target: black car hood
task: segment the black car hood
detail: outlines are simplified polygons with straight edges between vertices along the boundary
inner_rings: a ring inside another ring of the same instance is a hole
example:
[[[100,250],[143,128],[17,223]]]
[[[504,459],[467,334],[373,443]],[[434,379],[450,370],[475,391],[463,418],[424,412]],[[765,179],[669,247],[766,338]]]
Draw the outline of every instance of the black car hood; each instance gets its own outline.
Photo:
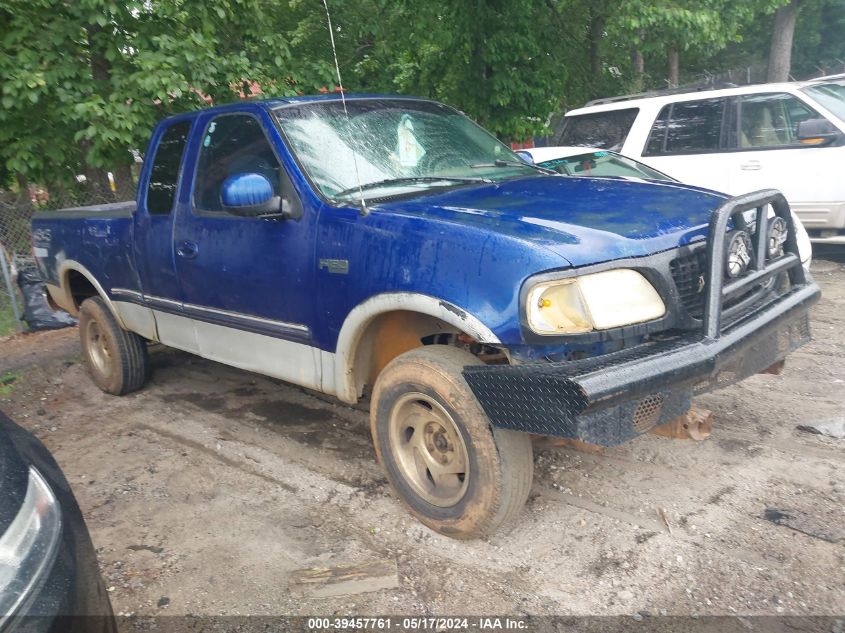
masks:
[[[25,446],[30,443],[26,433],[0,411],[0,536],[4,534],[19,511],[25,497],[28,483],[28,463],[21,454],[21,444]]]

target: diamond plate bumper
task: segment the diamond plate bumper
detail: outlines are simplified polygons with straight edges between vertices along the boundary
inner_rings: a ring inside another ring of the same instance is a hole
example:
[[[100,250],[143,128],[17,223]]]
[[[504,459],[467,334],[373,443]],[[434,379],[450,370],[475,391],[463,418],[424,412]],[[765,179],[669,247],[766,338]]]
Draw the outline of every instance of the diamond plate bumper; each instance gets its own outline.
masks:
[[[689,408],[693,395],[725,386],[759,372],[782,360],[791,352],[810,340],[809,307],[821,297],[818,285],[809,281],[771,304],[722,331],[718,338],[698,336],[649,343],[604,356],[572,362],[466,366],[463,375],[494,426],[539,434],[578,439],[585,442],[607,446],[617,445],[682,414]]]

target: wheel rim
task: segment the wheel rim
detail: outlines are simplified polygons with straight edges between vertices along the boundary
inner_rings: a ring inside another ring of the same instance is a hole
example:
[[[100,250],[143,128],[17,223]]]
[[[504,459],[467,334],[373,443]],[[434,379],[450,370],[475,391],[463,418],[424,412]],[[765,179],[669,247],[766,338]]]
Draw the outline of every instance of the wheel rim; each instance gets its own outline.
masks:
[[[439,507],[451,507],[462,499],[467,489],[470,477],[468,453],[462,436],[451,415],[435,400],[423,393],[407,393],[400,398],[391,411],[389,429],[389,439],[390,449],[401,474],[414,491],[427,502]]]
[[[96,371],[107,378],[111,373],[111,357],[105,336],[96,321],[92,320],[88,322],[86,329],[86,348],[90,359]]]

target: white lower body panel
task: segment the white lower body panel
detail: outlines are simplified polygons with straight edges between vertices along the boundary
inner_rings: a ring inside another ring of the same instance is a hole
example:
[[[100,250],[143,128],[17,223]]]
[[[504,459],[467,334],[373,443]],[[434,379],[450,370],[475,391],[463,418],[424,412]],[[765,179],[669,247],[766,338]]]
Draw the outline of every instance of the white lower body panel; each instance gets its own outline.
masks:
[[[219,362],[246,370],[269,376],[332,395],[336,392],[334,377],[335,373],[335,354],[301,343],[202,321],[122,301],[115,301],[114,304],[127,328],[151,340]]]

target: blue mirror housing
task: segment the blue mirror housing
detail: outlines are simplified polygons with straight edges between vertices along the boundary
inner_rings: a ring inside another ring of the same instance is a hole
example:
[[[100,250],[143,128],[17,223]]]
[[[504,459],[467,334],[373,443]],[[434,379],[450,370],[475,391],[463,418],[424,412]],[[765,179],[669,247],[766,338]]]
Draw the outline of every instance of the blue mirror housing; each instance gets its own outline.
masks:
[[[240,173],[232,175],[225,179],[222,185],[220,195],[222,208],[227,212],[237,215],[253,217],[257,216],[278,214],[281,206],[280,196],[274,196],[273,184],[264,176],[257,173]]]

